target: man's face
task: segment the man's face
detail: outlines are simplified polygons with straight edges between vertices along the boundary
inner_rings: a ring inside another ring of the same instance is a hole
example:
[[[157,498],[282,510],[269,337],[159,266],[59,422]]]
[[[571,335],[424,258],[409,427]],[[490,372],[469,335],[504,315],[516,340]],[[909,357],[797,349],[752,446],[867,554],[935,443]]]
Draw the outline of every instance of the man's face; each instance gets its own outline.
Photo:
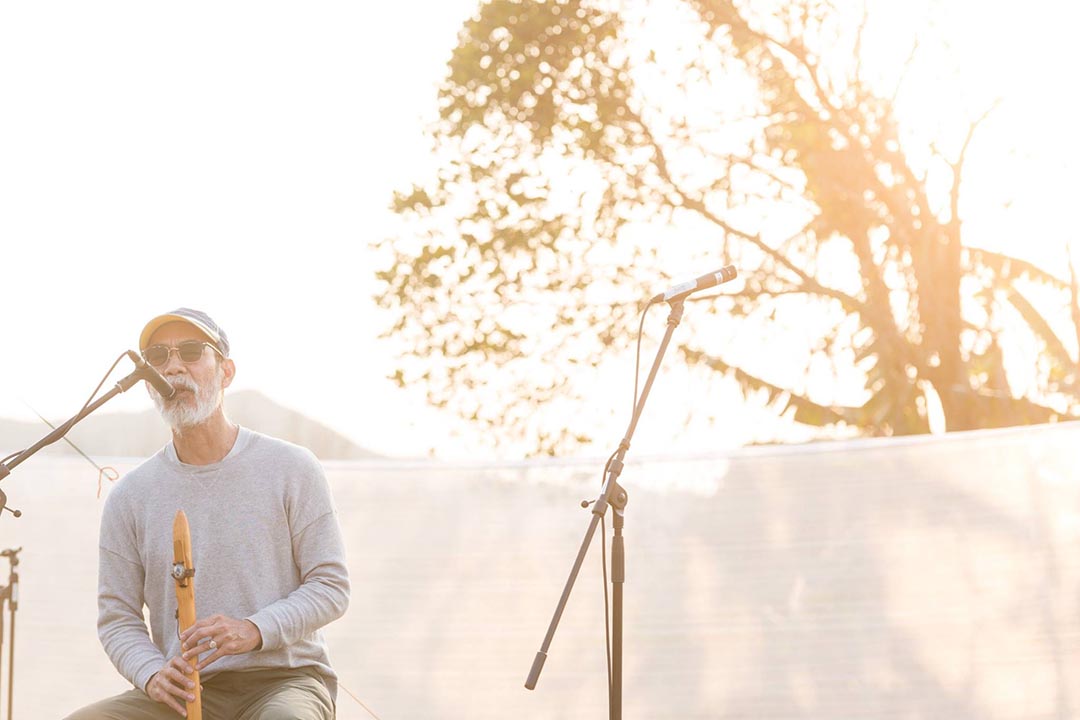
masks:
[[[147,382],[147,389],[163,418],[174,430],[180,431],[204,423],[221,406],[223,389],[231,383],[235,370],[232,360],[222,358],[211,348],[205,347],[199,360],[189,363],[181,361],[177,352],[171,352],[166,363],[155,368],[177,389],[175,395],[166,401]],[[182,322],[170,322],[157,329],[150,338],[149,345],[162,345],[172,348],[185,341],[208,341],[207,337],[192,325]]]

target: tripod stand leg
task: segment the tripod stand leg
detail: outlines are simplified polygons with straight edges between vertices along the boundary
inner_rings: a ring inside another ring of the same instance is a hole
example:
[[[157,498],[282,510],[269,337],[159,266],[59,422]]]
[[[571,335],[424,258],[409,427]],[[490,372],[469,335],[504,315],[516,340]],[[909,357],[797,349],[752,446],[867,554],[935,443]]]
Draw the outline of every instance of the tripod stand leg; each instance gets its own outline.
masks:
[[[624,523],[624,509],[616,507],[613,513],[613,534],[611,566],[613,590],[612,626],[612,681],[609,706],[611,720],[622,720],[623,657],[623,614],[625,571],[625,551],[622,530]]]
[[[5,624],[4,620],[5,604],[7,597],[8,588],[0,586],[0,699],[4,698],[3,691],[3,664],[4,660],[3,655],[3,646],[5,639]],[[12,692],[9,688],[8,693]]]
[[[15,626],[15,614],[16,606],[13,601],[9,601],[10,621],[10,627],[9,636],[10,640],[9,649],[8,676],[8,699],[7,720],[12,720],[13,716],[14,673]]]

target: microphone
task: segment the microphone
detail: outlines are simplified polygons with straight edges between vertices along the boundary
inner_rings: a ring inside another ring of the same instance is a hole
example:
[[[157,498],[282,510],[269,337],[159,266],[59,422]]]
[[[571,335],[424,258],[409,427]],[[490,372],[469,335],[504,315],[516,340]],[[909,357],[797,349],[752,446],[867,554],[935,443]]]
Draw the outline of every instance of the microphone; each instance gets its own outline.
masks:
[[[149,382],[158,393],[165,399],[171,398],[175,393],[175,388],[154,368],[145,362],[145,361],[139,354],[129,349],[127,352],[128,357],[136,364],[137,371],[141,378]]]
[[[695,280],[682,283],[674,286],[650,299],[649,303],[651,304],[663,301],[668,303],[682,300],[692,293],[731,281],[737,277],[737,271],[734,265],[728,265],[715,272],[700,276]]]

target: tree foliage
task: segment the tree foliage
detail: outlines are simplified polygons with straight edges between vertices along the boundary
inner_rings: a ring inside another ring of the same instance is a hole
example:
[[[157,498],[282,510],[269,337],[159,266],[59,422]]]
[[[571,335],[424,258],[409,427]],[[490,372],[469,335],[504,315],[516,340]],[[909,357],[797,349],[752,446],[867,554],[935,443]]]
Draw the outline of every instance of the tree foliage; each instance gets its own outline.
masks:
[[[686,360],[735,380],[748,396],[760,396],[801,423],[884,435],[927,432],[932,408],[939,404],[950,430],[1046,421],[1076,413],[1075,323],[1069,326],[1068,307],[1076,307],[1076,284],[964,237],[961,198],[964,162],[989,105],[951,146],[912,146],[895,117],[895,99],[904,69],[899,62],[893,88],[872,82],[864,64],[868,16],[819,0],[767,3],[724,0],[674,0],[645,4],[580,0],[490,0],[464,25],[439,94],[438,117],[431,129],[438,172],[393,199],[405,230],[380,244],[391,259],[378,275],[386,285],[380,299],[396,321],[390,329],[412,348],[396,378],[401,384],[423,383],[432,401],[494,428],[528,435],[540,450],[552,451],[589,434],[571,421],[554,428],[536,425],[534,408],[576,394],[572,378],[633,338],[640,301],[657,290],[666,272],[735,262],[745,282],[740,291],[695,308],[700,329],[680,346]],[[771,344],[740,352],[716,342],[717,326],[755,327]],[[1009,347],[1037,347],[1038,366],[1017,371]],[[791,347],[792,326],[805,330],[798,347]],[[838,382],[823,382],[821,368],[832,368]]]

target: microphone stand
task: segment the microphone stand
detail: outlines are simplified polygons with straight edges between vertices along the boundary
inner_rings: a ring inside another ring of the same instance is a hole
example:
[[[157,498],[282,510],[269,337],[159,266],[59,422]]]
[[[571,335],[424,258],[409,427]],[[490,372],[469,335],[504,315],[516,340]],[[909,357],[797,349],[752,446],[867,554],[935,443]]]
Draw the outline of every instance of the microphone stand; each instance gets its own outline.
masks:
[[[622,719],[623,589],[625,578],[625,554],[623,531],[628,494],[618,481],[624,465],[624,460],[654,380],[675,328],[681,322],[685,296],[671,301],[666,331],[632,416],[628,429],[613,458],[605,469],[606,479],[600,494],[593,506],[591,520],[540,650],[535,657],[525,685],[530,690],[535,688],[555,632],[600,519],[604,516],[609,505],[614,509],[611,566],[611,581],[613,585],[612,630],[612,675],[609,690],[609,720]]]
[[[7,557],[10,563],[9,579],[7,586],[0,586],[0,650],[2,650],[3,639],[4,635],[3,608],[5,601],[8,605],[10,616],[10,637],[7,688],[7,720],[13,720],[13,697],[15,621],[19,598],[18,592],[19,584],[19,576],[16,570],[19,563],[18,553],[22,551],[22,547],[4,550],[0,555]],[[0,666],[2,666],[2,651],[0,651]],[[0,684],[2,684],[2,677],[0,677]]]
[[[104,395],[92,403],[87,405],[78,413],[28,448],[22,451],[10,461],[5,463],[0,463],[0,482],[10,474],[13,469],[45,447],[56,442],[65,436],[74,425],[95,411],[118,394],[125,392],[139,381],[149,379],[148,366],[142,365],[133,372],[119,381]],[[0,490],[0,516],[5,509],[16,517],[21,517],[21,511],[16,510],[6,507],[6,497]],[[129,356],[135,354],[129,350]]]
[[[131,350],[128,354],[138,366],[136,370],[116,383],[114,387],[96,401],[87,405],[74,416],[34,444],[21,452],[9,462],[0,463],[0,482],[9,475],[13,469],[45,447],[56,442],[66,435],[72,427],[117,395],[127,391],[139,381],[150,378],[151,369]],[[8,707],[7,720],[12,720],[13,705],[14,649],[15,612],[18,606],[18,573],[14,571],[18,564],[18,554],[23,549],[5,550],[1,555],[10,559],[11,571],[8,585],[0,588],[0,659],[2,659],[3,635],[3,603],[8,602],[11,621],[8,676]],[[21,511],[7,507],[7,499],[5,493],[0,489],[0,517],[5,510],[17,517],[21,517]]]

